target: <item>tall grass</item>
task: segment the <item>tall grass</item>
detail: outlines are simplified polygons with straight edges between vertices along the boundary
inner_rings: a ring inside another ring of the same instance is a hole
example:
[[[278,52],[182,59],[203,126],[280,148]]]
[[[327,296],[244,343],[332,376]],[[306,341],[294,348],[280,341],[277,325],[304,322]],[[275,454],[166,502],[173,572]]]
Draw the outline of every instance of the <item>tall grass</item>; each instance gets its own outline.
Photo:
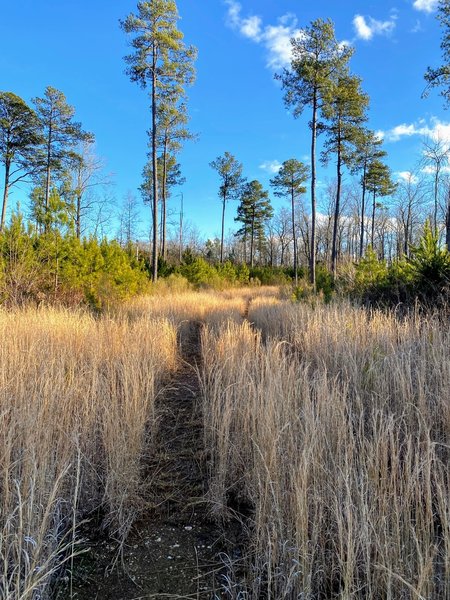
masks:
[[[228,507],[237,508],[245,503],[251,505],[252,550],[247,579],[239,597],[296,598],[441,599],[450,597],[450,394],[450,327],[437,319],[414,316],[400,320],[394,316],[345,306],[311,307],[262,301],[253,303],[249,318],[258,329],[229,322],[219,331],[207,328],[203,331],[205,444],[211,449],[210,492],[214,510],[226,519]],[[230,595],[238,598],[238,585]]]
[[[111,309],[110,314],[96,319],[87,313],[52,309],[0,311],[0,504],[0,597],[10,600],[26,600],[46,597],[52,575],[76,550],[76,529],[81,519],[101,514],[104,528],[120,543],[125,540],[132,524],[146,506],[151,479],[143,480],[158,424],[155,403],[168,375],[179,363],[179,340],[190,333],[193,321],[202,321],[208,318],[217,324],[229,317],[241,323],[247,300],[245,291],[221,294],[170,291],[136,299],[125,305]]]
[[[122,541],[143,506],[141,471],[142,460],[149,448],[154,421],[154,400],[164,377],[175,365],[177,348],[175,328],[165,319],[152,319],[144,316],[132,322],[104,318],[95,320],[87,314],[49,310],[0,312],[0,520],[0,596],[9,600],[25,600],[45,596],[52,573],[73,549],[73,530],[79,519],[101,508],[104,515],[104,522],[113,536]]]

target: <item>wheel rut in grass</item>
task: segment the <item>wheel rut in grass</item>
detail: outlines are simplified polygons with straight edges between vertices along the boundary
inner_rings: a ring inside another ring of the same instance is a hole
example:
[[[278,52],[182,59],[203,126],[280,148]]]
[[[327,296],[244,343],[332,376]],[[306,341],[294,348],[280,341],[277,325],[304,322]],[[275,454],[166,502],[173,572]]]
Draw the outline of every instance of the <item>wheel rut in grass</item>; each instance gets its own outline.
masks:
[[[115,545],[106,540],[93,542],[89,552],[77,569],[72,598],[80,600],[133,600],[175,598],[209,599],[222,597],[217,589],[218,574],[221,570],[220,554],[223,548],[230,546],[225,532],[209,518],[209,505],[205,500],[207,488],[206,460],[203,437],[203,423],[200,398],[201,394],[197,370],[201,365],[201,323],[193,322],[183,326],[180,342],[182,361],[156,402],[158,425],[152,444],[153,449],[143,469],[148,491],[146,499],[148,508],[143,516],[134,526],[119,556]],[[69,594],[59,597],[70,598]]]

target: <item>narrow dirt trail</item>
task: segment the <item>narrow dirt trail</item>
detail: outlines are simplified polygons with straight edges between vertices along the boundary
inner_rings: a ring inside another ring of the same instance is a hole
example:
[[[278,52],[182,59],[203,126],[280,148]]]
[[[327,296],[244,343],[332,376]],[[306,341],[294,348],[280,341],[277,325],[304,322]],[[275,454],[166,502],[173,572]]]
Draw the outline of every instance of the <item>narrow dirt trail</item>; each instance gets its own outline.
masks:
[[[148,509],[142,519],[136,523],[123,549],[123,553],[115,568],[111,569],[115,550],[112,544],[100,541],[90,550],[91,562],[74,587],[73,599],[82,600],[136,600],[173,598],[210,599],[222,597],[217,590],[218,573],[221,568],[219,557],[221,550],[229,545],[224,538],[224,532],[210,520],[208,506],[205,500],[207,481],[199,382],[196,369],[201,366],[201,323],[191,323],[184,329],[181,341],[181,363],[157,401],[156,407],[159,423],[153,450],[144,469],[144,475],[148,483]]]

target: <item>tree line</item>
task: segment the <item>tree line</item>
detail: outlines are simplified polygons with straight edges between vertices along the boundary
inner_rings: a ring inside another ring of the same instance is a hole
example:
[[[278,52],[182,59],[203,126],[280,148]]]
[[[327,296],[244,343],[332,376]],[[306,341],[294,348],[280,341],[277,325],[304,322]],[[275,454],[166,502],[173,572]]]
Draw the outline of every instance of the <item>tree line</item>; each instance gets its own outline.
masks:
[[[433,236],[445,235],[446,243],[450,246],[450,202],[445,174],[448,161],[448,145],[436,140],[425,141],[423,163],[416,173],[408,173],[402,181],[394,182],[381,138],[368,127],[369,96],[363,91],[361,79],[351,71],[350,62],[355,49],[337,40],[332,20],[316,19],[292,40],[292,63],[275,76],[281,83],[284,103],[294,118],[308,113],[311,151],[308,165],[294,158],[286,159],[270,182],[274,195],[287,199],[290,208],[274,211],[267,191],[258,180],[247,181],[243,175],[243,165],[228,151],[209,163],[220,178],[219,195],[222,207],[220,241],[209,240],[199,251],[222,264],[227,260],[270,266],[292,266],[296,286],[300,270],[307,271],[311,285],[315,288],[317,263],[326,264],[335,280],[338,274],[338,263],[345,264],[346,260],[360,261],[369,247],[381,260],[391,260],[409,254],[411,247],[419,238],[427,216]],[[80,240],[86,230],[85,220],[90,201],[89,190],[103,181],[101,161],[93,154],[94,137],[75,120],[75,111],[61,91],[48,86],[42,97],[33,98],[31,106],[12,92],[0,92],[0,156],[4,170],[4,179],[0,231],[4,231],[9,195],[13,186],[25,180],[32,182],[30,219],[37,234],[48,234],[51,230],[67,231]],[[140,191],[151,212],[151,237],[150,260],[152,278],[156,282],[160,265],[174,257],[174,240],[169,239],[167,203],[173,189],[184,182],[178,156],[184,142],[196,136],[189,131],[186,88],[194,82],[196,49],[185,44],[177,24],[179,17],[174,0],[153,0],[137,3],[137,11],[119,22],[133,49],[125,58],[127,76],[147,92],[150,100],[148,156]],[[442,45],[444,66],[428,70],[426,77],[430,87],[445,86],[444,97],[448,97],[448,7],[446,2],[440,4],[439,15],[444,27]],[[225,240],[225,218],[227,203],[238,200],[235,220],[240,226],[232,240]],[[317,161],[325,165],[334,162],[335,176],[324,191],[317,180]],[[133,219],[138,218],[130,198],[123,219],[126,241],[130,241]],[[177,259],[182,258],[181,214]],[[352,185],[344,184],[345,171],[354,177]],[[323,137],[322,152],[318,155],[318,137]],[[431,174],[431,189],[424,175],[424,170]],[[308,188],[310,197],[308,207],[305,200]]]

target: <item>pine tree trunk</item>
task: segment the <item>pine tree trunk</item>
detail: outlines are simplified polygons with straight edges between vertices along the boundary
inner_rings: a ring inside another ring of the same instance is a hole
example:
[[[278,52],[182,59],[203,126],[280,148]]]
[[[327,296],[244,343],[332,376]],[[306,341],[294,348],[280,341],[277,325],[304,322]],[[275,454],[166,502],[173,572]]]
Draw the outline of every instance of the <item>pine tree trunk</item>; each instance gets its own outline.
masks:
[[[161,237],[161,249],[162,247],[161,253],[164,260],[166,260],[166,253],[167,255],[166,246],[166,211],[167,189],[167,137],[164,142],[163,163],[162,186],[162,205],[161,209],[162,213],[162,217],[161,222],[162,222]]]
[[[312,131],[311,146],[311,240],[310,263],[310,281],[315,291],[316,285],[316,192],[316,147],[317,125],[317,89],[315,89],[313,95],[313,110],[311,127]]]
[[[251,228],[251,236],[250,257],[250,265],[252,269],[254,265],[254,255],[253,257],[254,251],[254,224],[255,216],[254,211],[253,209]]]
[[[341,168],[341,145],[340,136],[338,133],[337,154],[337,184],[335,208],[334,217],[333,230],[332,243],[331,266],[333,280],[336,280],[337,268],[337,238],[340,207],[341,183],[342,179]]]
[[[156,48],[154,44],[153,49],[152,78],[152,92],[151,90],[152,104],[151,108],[152,114],[152,161],[153,175],[152,182],[153,204],[153,229],[152,252],[152,278],[153,282],[156,282],[158,277],[158,188],[157,165],[157,148],[156,115],[157,111],[156,100],[156,87],[157,83],[156,72],[156,62],[157,64]]]
[[[2,208],[0,224],[0,232],[3,231],[5,223],[6,217],[7,204],[9,188],[9,184],[10,162],[8,159],[5,164],[4,187],[2,204]]]
[[[52,133],[52,124],[53,112],[51,112],[49,126],[47,145],[47,153],[46,176],[45,201],[44,209],[45,221],[44,226],[44,230],[46,233],[48,229],[49,204],[50,191],[51,179],[51,155]]]
[[[375,227],[375,222],[376,202],[376,194],[374,189],[373,194],[372,213],[371,234],[371,246],[373,251],[375,250],[374,247]]]
[[[362,258],[364,251],[364,237],[365,215],[365,207],[366,185],[366,163],[364,163],[362,182],[362,198],[361,213],[360,234],[360,238],[359,257]]]
[[[292,232],[293,236],[294,256],[294,275],[295,287],[298,287],[298,262],[297,243],[295,223],[295,203],[294,190],[292,186],[291,191],[291,199],[292,221]]]
[[[224,238],[224,224],[225,218],[226,196],[226,191],[224,191],[223,196],[222,205],[223,203],[222,210],[222,215],[221,236],[220,257],[220,264],[224,263],[223,262],[223,258]]]

